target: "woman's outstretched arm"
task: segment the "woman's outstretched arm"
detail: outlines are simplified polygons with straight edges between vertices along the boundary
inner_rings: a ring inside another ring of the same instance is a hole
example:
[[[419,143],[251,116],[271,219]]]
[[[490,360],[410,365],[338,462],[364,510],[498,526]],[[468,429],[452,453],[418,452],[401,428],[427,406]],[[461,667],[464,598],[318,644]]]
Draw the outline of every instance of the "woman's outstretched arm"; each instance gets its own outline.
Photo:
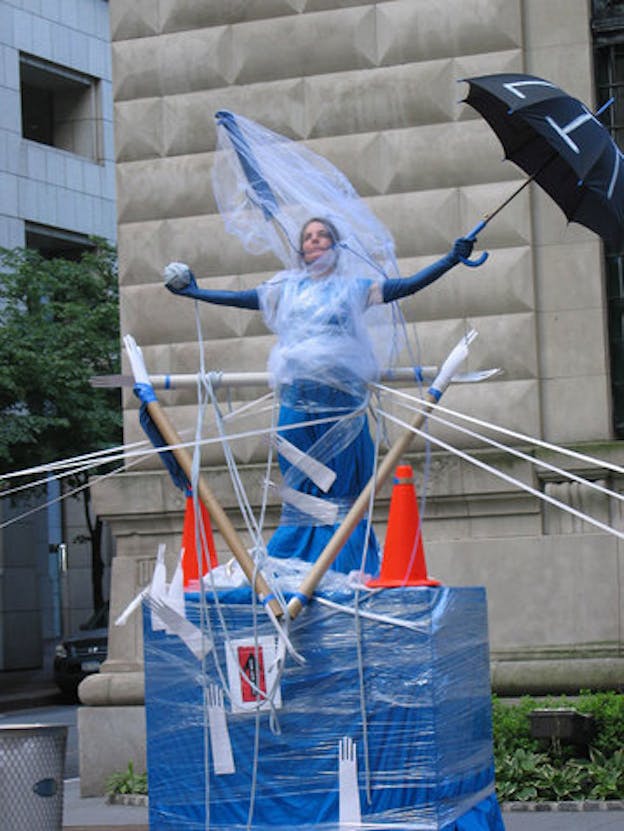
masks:
[[[382,302],[386,303],[394,301],[415,293],[431,284],[453,267],[460,262],[461,258],[469,258],[475,241],[467,238],[460,238],[455,241],[452,249],[447,255],[408,278],[402,278],[388,279],[381,284]]]
[[[174,294],[215,304],[258,310],[260,308],[258,292],[254,289],[239,291],[218,290],[202,289],[198,287],[195,277],[189,267],[183,263],[174,262],[169,264],[164,270],[165,287]]]

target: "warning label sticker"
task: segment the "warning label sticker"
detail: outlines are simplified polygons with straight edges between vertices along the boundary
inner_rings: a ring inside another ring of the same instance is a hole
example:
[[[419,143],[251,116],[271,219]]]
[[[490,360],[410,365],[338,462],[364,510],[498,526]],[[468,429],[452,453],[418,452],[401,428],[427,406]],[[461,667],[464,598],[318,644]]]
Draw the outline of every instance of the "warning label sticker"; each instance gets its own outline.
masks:
[[[281,693],[279,683],[279,675],[284,661],[284,650],[275,636],[261,636],[254,640],[237,639],[230,641],[226,651],[228,678],[233,712],[250,710],[267,709],[271,707],[281,708]]]

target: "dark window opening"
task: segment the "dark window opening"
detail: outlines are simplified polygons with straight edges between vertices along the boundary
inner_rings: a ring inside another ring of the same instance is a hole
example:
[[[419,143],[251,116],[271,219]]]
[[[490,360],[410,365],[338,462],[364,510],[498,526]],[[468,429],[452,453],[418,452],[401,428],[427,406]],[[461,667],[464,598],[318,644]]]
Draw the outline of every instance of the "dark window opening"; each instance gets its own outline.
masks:
[[[27,139],[59,148],[97,161],[101,159],[100,117],[99,110],[99,85],[97,79],[26,54],[20,54],[20,78],[22,121],[22,135]]]
[[[26,247],[37,251],[47,259],[53,259],[60,258],[75,261],[79,260],[84,252],[93,250],[95,245],[90,238],[82,234],[32,223],[26,223]]]

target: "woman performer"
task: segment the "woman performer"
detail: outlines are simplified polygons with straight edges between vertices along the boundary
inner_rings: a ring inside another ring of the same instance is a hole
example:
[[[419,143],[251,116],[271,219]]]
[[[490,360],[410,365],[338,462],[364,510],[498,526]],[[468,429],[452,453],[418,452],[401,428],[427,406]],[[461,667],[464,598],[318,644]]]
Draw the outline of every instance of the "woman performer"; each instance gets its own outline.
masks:
[[[270,556],[315,561],[333,534],[340,521],[373,474],[374,448],[366,417],[367,383],[378,378],[379,370],[364,318],[367,309],[412,295],[437,280],[463,258],[470,257],[474,241],[460,237],[447,255],[410,277],[376,281],[347,275],[339,269],[341,242],[336,225],[327,218],[314,218],[304,223],[299,240],[300,268],[279,273],[256,289],[237,291],[200,289],[189,267],[181,263],[172,263],[165,268],[165,284],[172,293],[215,304],[261,310],[269,328],[279,336],[269,360],[270,375],[277,381],[280,402],[278,451],[284,483],[284,505],[279,527],[267,545]],[[366,521],[360,522],[331,567],[345,573],[357,568],[375,576],[379,569],[379,552],[374,532],[366,540]],[[302,453],[320,464],[312,468],[294,458]],[[317,475],[319,466],[330,477]]]

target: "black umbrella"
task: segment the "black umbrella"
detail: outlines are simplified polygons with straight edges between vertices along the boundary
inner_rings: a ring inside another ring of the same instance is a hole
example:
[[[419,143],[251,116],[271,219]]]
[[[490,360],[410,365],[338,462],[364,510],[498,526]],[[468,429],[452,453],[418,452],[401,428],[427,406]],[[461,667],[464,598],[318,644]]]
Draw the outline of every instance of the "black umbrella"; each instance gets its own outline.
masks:
[[[531,176],[515,193],[470,232],[469,236],[476,236],[489,220],[531,181],[535,180],[561,208],[569,221],[574,221],[588,227],[614,246],[620,247],[624,242],[624,157],[607,130],[596,118],[609,104],[592,114],[584,104],[545,79],[523,74],[499,74],[465,79],[470,88],[465,100],[483,116],[495,132],[502,144],[507,157]]]

